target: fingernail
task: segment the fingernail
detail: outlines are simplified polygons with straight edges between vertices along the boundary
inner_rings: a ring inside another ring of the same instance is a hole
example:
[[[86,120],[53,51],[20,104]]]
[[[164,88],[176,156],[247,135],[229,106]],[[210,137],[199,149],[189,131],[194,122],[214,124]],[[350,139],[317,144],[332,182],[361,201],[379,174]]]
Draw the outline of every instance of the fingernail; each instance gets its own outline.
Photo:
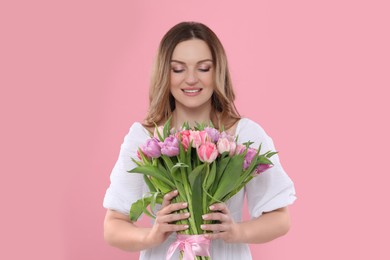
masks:
[[[189,228],[189,225],[184,225],[184,228],[187,228],[185,229]]]
[[[202,218],[204,219],[208,219],[210,217],[207,215],[203,215]]]
[[[183,203],[182,205],[183,207],[187,207],[187,203]]]
[[[190,213],[185,213],[184,215],[185,217],[189,217],[190,215]]]
[[[201,227],[200,225],[201,229],[205,229],[206,227],[206,225],[201,225]]]
[[[211,209],[209,210],[214,210],[215,208],[215,206],[213,205],[209,207]]]
[[[179,192],[176,190],[174,190],[173,193],[176,194]]]

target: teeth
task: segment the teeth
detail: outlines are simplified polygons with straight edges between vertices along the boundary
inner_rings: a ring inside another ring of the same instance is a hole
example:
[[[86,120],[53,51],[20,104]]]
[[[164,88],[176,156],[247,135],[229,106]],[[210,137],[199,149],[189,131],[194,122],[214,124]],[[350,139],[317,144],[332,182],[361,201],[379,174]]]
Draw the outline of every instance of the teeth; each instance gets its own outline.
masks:
[[[200,91],[200,89],[196,89],[198,90],[182,90],[186,93],[195,93]]]

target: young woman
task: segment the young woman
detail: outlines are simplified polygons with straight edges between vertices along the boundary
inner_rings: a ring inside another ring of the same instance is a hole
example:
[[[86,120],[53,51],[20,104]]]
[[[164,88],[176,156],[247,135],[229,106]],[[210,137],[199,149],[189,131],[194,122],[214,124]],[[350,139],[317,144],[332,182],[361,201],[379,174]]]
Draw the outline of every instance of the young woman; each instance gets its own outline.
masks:
[[[272,140],[258,124],[247,118],[241,118],[234,105],[234,95],[224,48],[215,34],[205,25],[193,22],[183,22],[170,29],[161,41],[153,73],[149,97],[150,106],[144,122],[133,124],[122,145],[119,158],[111,174],[111,184],[106,193],[104,200],[104,206],[107,210],[104,226],[104,237],[110,245],[129,251],[141,251],[140,259],[165,259],[168,247],[175,241],[175,232],[187,229],[186,225],[171,224],[178,220],[187,219],[192,216],[177,213],[177,211],[187,207],[186,203],[169,203],[178,193],[173,191],[165,195],[162,205],[151,228],[141,227],[130,221],[128,215],[131,204],[141,198],[148,190],[141,174],[130,174],[126,172],[136,166],[129,158],[136,158],[137,148],[148,140],[155,124],[162,125],[171,117],[173,127],[179,129],[185,121],[192,125],[196,123],[208,123],[212,121],[214,126],[218,128],[224,126],[226,131],[239,136],[238,143],[249,141],[254,142],[253,147],[257,148],[261,142],[263,151],[275,150]],[[202,229],[212,231],[206,236],[212,240],[210,251],[212,259],[251,259],[248,243],[264,243],[286,234],[290,226],[290,220],[287,206],[293,203],[295,199],[294,185],[283,169],[277,155],[271,158],[275,166],[251,181],[238,193],[227,202],[213,205],[212,212],[203,216],[204,220],[218,220],[220,224],[212,224],[202,225]],[[247,197],[251,220],[242,222],[241,217],[245,193]],[[172,259],[179,259],[177,251]]]

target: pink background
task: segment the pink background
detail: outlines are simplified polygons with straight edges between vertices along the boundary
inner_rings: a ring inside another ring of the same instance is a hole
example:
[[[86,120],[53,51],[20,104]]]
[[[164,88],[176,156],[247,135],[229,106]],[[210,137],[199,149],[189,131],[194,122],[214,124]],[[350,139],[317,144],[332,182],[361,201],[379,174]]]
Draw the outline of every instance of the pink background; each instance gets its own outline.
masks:
[[[102,225],[105,211],[102,207],[103,196],[109,183],[109,174],[117,158],[120,145],[132,122],[142,120],[147,108],[147,94],[151,66],[159,40],[170,27],[183,20],[201,21],[210,26],[219,36],[227,51],[238,98],[237,105],[241,114],[259,122],[273,138],[286,170],[295,182],[298,200],[291,208],[293,227],[288,235],[267,244],[252,246],[254,259],[389,259],[389,166],[389,101],[390,73],[389,5],[387,0],[269,1],[80,1],[2,1],[0,5],[1,167],[1,219],[0,223],[1,259],[137,259],[138,254],[122,252],[105,244],[102,237]]]

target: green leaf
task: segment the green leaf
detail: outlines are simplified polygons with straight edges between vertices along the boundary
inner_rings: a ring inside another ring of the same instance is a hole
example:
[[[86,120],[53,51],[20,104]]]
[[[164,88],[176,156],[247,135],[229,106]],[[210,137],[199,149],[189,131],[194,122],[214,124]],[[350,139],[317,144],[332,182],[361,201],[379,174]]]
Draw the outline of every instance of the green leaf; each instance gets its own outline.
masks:
[[[261,164],[273,164],[269,159],[263,156],[259,156],[257,160],[256,165]]]
[[[164,182],[173,187],[174,185],[171,181],[164,176],[159,171],[157,167],[149,166],[138,166],[127,172],[134,173],[136,173],[149,175],[154,177]]]
[[[148,187],[150,191],[151,192],[155,192],[157,191],[156,188],[151,181],[147,175],[143,175],[144,180]]]
[[[278,153],[279,152],[268,152],[264,155],[268,158],[269,158]]]
[[[188,177],[191,188],[192,187],[194,186],[195,180],[200,173],[204,170],[205,164],[202,164],[198,166],[194,169],[190,173]]]
[[[200,231],[200,226],[202,223],[202,210],[203,212],[202,205],[202,174],[196,174],[196,175],[193,181],[192,188],[192,200],[193,216],[192,216],[195,222],[197,230]]]
[[[242,168],[245,154],[240,154],[242,155],[237,155],[232,157],[226,168],[219,181],[218,186],[213,197],[218,200],[222,199],[224,197],[233,190],[239,185],[238,183],[240,180],[240,176],[242,172]]]
[[[183,145],[181,144],[181,140],[179,140],[179,157],[181,162],[186,163],[187,163],[186,160],[186,156]]]
[[[131,205],[129,217],[130,217],[130,221],[135,222],[137,221],[143,212],[145,212],[145,208],[150,204],[152,197],[153,196],[148,196],[150,197],[143,197],[135,202]],[[148,215],[151,213],[147,212],[149,213]]]
[[[158,187],[158,191],[161,191],[163,193],[167,193],[173,190],[174,188],[175,190],[175,186],[170,186],[163,182],[153,177],[151,177],[150,180],[154,185],[157,189]]]
[[[164,141],[165,139],[166,138],[170,135],[170,130],[171,126],[170,128],[171,117],[169,117],[169,118],[164,125],[163,132]]]
[[[188,122],[184,122],[182,126],[183,129],[188,130],[190,129],[189,123]]]
[[[157,138],[158,136],[159,141],[163,142],[164,140],[163,136],[161,136],[161,134],[158,130],[158,125],[155,123],[154,122],[155,127],[155,131],[157,134]]]
[[[192,142],[190,142],[189,146],[186,153],[186,159],[185,163],[190,166],[189,167],[188,169],[187,169],[189,173],[192,172],[192,165],[191,158],[192,146],[191,148]]]
[[[175,164],[172,168],[172,170],[173,170],[181,168],[188,168],[189,166],[188,165],[184,163],[179,162]]]
[[[214,161],[211,166],[211,170],[210,171],[205,178],[204,189],[207,190],[211,187],[215,180],[216,176],[216,162]]]
[[[155,207],[156,203],[159,203],[158,198],[159,196],[162,201],[162,197],[161,193],[157,192],[156,192],[152,195],[151,199],[150,206],[152,212],[155,212]],[[160,203],[161,205],[161,202]]]
[[[245,145],[248,149],[250,146],[251,145],[255,142],[248,141],[242,144]]]
[[[181,178],[180,173],[177,168],[174,168],[174,164],[171,159],[170,157],[163,155],[161,157],[163,160],[165,164],[165,166],[170,173],[167,174],[173,177],[174,181],[178,181],[181,182]]]
[[[222,177],[226,168],[226,167],[230,161],[230,159],[233,157],[225,157],[219,161],[218,167],[216,171],[216,173],[215,180],[211,189],[210,188],[210,192],[213,196],[215,194],[216,190],[218,187],[220,180]]]

